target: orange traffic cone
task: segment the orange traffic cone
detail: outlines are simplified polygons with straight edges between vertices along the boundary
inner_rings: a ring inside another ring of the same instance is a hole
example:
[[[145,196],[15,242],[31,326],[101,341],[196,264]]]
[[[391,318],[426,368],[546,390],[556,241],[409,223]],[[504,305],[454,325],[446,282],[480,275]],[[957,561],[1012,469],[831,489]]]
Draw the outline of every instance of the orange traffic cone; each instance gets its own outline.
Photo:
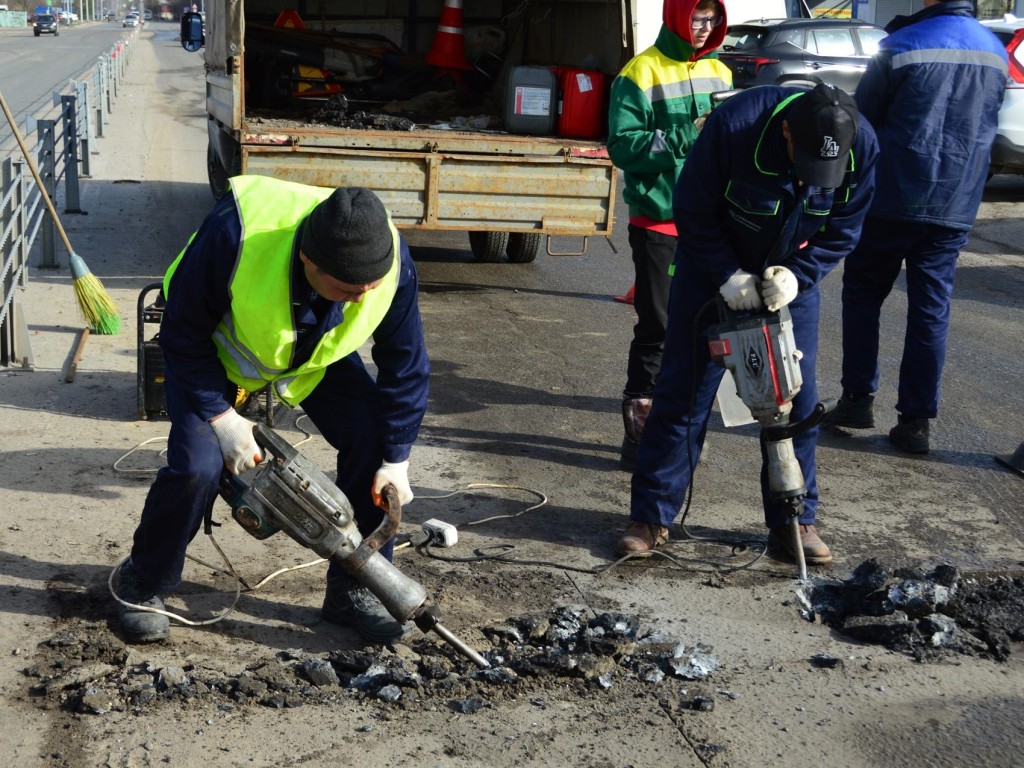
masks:
[[[444,0],[444,4],[431,50],[425,58],[426,62],[432,66],[440,69],[457,70],[468,70],[473,68],[465,56],[462,20],[462,0]]]
[[[624,296],[613,296],[614,300],[620,303],[634,305],[635,288],[635,284],[630,286],[630,287]]]

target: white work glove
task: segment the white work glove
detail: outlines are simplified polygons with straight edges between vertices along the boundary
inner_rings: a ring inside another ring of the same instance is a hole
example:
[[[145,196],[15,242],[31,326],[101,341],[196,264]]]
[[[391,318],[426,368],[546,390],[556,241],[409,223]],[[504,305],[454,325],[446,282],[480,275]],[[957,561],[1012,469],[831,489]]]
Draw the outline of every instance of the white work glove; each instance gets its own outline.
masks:
[[[797,296],[798,286],[795,276],[788,268],[781,266],[770,266],[764,271],[761,286],[761,292],[763,300],[768,310],[774,312],[787,305]]]
[[[388,505],[383,497],[383,490],[386,485],[391,484],[397,489],[399,502],[403,506],[412,501],[414,497],[408,478],[409,459],[403,462],[393,463],[384,461],[374,477],[372,491],[373,502],[379,507],[386,510]]]
[[[729,308],[734,311],[747,310],[755,310],[761,308],[762,302],[758,291],[759,279],[752,274],[739,269],[730,276],[720,287],[719,291]]]
[[[247,470],[253,468],[263,460],[263,452],[253,436],[254,423],[238,414],[232,407],[209,422],[219,442],[225,466],[232,474],[238,475]]]

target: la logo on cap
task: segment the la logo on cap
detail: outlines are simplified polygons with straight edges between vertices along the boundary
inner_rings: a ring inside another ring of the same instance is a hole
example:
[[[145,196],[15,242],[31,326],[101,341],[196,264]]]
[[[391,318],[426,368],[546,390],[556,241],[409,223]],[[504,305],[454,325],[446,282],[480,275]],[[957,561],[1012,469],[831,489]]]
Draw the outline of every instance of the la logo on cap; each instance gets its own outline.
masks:
[[[826,135],[824,137],[823,144],[820,151],[820,157],[824,159],[833,159],[838,157],[839,153],[839,144],[832,136]]]

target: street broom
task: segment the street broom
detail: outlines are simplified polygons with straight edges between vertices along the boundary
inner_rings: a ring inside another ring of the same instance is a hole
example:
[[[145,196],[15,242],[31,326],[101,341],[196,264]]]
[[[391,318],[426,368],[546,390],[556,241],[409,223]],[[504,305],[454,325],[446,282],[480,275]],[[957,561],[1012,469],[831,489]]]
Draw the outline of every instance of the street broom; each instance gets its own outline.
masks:
[[[39,174],[1,91],[0,92],[0,105],[35,180],[41,196],[68,253],[76,298],[79,306],[92,332],[103,335],[117,334],[121,328],[121,319],[116,307],[99,280],[91,272],[83,259],[75,253]]]

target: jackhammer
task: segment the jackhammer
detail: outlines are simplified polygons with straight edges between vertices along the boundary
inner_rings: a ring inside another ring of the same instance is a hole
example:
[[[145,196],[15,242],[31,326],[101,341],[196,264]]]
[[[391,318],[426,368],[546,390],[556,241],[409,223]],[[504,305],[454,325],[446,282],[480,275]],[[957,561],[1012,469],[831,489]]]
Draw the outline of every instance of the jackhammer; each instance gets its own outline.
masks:
[[[393,617],[400,622],[412,620],[422,632],[433,631],[460,653],[482,668],[491,666],[486,660],[442,625],[436,607],[426,605],[427,594],[423,586],[405,575],[380,553],[379,549],[396,534],[401,518],[401,510],[396,487],[386,485],[383,493],[388,505],[384,521],[364,540],[355,525],[353,508],[344,493],[295,448],[264,424],[256,423],[253,436],[267,454],[249,485],[225,470],[221,478],[219,494],[231,507],[233,517],[250,535],[262,540],[281,530],[301,545],[336,563],[377,597]]]
[[[791,316],[787,307],[774,311],[763,310],[738,318],[719,296],[718,305],[720,322],[709,329],[709,350],[712,358],[733,373],[738,395],[762,428],[761,439],[767,453],[770,497],[787,504],[800,579],[807,579],[806,563],[800,538],[799,517],[803,510],[806,491],[805,481],[793,447],[793,438],[818,424],[835,406],[835,401],[819,402],[808,417],[798,422],[790,423],[792,401],[803,385],[799,363],[801,355],[796,347]]]

